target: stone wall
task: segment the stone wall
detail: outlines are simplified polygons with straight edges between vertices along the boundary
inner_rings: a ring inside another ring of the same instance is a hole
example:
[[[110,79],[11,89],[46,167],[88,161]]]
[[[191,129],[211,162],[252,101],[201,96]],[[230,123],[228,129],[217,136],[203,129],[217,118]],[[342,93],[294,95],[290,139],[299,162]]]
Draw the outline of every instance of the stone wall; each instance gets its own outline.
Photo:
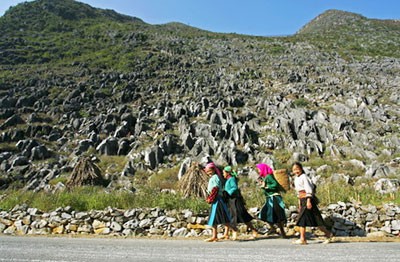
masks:
[[[103,210],[93,210],[85,212],[74,211],[71,207],[59,208],[51,212],[43,212],[35,208],[31,208],[24,205],[19,205],[8,211],[0,211],[0,233],[10,235],[39,235],[62,234],[87,234],[117,236],[156,236],[179,237],[194,237],[209,236],[211,231],[205,227],[207,220],[207,214],[196,214],[189,210],[178,211],[174,210],[165,210],[158,208],[140,208],[124,210],[109,207]],[[339,202],[320,209],[328,226],[336,236],[367,236],[371,234],[376,234],[398,236],[400,231],[400,205],[386,204],[382,207],[378,207],[370,205],[361,205],[350,203]],[[288,220],[286,227],[289,236],[295,234],[295,222],[298,214],[295,205],[286,209]],[[261,222],[257,222],[260,233],[267,232],[268,224]],[[253,208],[249,210],[255,217],[259,209]],[[245,232],[244,226],[241,231]]]

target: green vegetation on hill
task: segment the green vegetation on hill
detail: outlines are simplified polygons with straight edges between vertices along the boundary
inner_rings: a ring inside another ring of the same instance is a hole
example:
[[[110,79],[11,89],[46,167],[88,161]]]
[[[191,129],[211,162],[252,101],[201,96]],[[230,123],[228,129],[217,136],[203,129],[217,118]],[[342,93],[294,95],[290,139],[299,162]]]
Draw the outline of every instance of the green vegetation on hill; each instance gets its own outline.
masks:
[[[319,51],[329,53],[336,52],[344,57],[377,56],[399,57],[398,46],[400,35],[400,22],[389,20],[373,20],[355,14],[338,11],[328,11],[309,23],[294,36],[277,38],[267,37],[256,37],[232,34],[219,34],[201,30],[178,23],[171,23],[163,25],[149,25],[139,19],[118,14],[113,11],[97,9],[72,0],[60,1],[40,0],[17,5],[0,17],[0,49],[2,53],[0,57],[1,77],[6,79],[17,78],[22,71],[52,71],[58,74],[78,65],[85,68],[117,70],[124,72],[135,70],[135,66],[142,61],[155,63],[154,67],[158,66],[162,57],[169,54],[174,55],[176,59],[182,59],[185,53],[203,49],[202,43],[208,41],[211,49],[215,38],[220,46],[226,41],[232,42],[253,42],[240,48],[263,48],[265,52],[272,54],[281,54],[290,49],[290,42],[306,42]],[[160,53],[163,49],[168,53]]]

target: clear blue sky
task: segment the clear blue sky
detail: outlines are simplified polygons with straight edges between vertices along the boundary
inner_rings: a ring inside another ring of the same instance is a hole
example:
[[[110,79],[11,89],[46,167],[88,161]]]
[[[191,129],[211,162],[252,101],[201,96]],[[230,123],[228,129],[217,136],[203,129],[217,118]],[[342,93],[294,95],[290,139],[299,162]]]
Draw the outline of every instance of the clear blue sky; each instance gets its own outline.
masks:
[[[357,13],[369,18],[384,19],[400,19],[400,0],[250,0],[246,1],[242,0],[80,0],[96,8],[112,9],[119,13],[137,17],[150,24],[161,24],[171,22],[179,22],[202,29],[217,32],[264,36],[285,35],[293,34],[318,15],[329,9],[335,9]],[[15,6],[24,0],[0,0],[0,17],[11,6]]]

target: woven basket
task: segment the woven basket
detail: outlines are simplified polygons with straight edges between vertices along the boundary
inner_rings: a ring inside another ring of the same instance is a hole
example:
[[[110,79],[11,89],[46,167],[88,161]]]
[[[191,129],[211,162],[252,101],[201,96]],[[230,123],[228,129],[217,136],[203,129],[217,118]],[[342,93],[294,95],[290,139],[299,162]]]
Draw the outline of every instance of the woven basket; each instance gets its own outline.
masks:
[[[280,185],[284,191],[288,191],[290,188],[290,183],[289,176],[286,169],[279,169],[274,171],[274,176],[277,181]]]

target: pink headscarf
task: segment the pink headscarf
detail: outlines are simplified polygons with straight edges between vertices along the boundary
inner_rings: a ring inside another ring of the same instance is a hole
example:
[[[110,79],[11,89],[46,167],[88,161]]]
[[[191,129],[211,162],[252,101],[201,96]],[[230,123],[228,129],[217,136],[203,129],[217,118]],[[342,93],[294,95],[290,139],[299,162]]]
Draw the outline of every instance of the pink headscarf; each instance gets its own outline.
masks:
[[[213,169],[215,173],[219,176],[221,176],[221,172],[213,162],[211,162],[207,164],[205,168],[208,169]]]
[[[264,163],[260,163],[255,166],[259,169],[260,178],[261,177],[266,177],[268,175],[273,174],[273,169],[268,165]]]

